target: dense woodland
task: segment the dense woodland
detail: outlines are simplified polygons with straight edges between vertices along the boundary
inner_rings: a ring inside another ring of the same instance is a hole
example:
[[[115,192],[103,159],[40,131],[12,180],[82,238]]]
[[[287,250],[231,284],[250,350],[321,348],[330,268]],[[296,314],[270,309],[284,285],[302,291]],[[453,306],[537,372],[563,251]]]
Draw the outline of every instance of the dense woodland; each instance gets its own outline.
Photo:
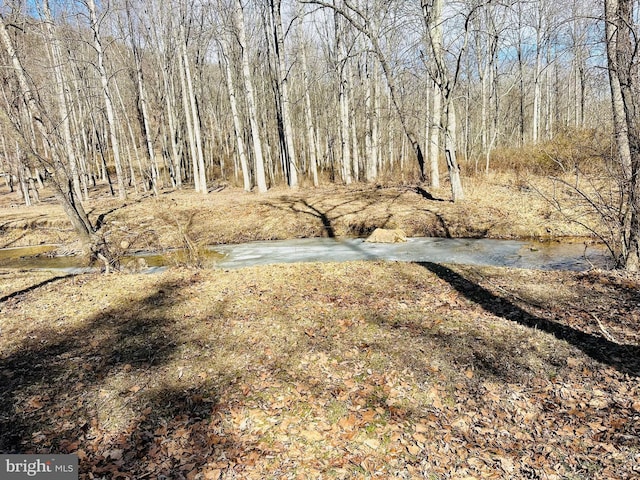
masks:
[[[527,148],[560,137],[609,138],[620,178],[626,250],[637,252],[639,145],[633,107],[637,97],[637,63],[633,37],[637,30],[638,2],[632,0],[590,1],[437,0],[407,1],[375,0],[214,0],[201,2],[142,0],[3,1],[1,31],[0,168],[10,188],[22,192],[25,203],[37,202],[39,185],[49,177],[76,229],[89,238],[94,229],[80,206],[97,182],[107,183],[122,200],[133,192],[157,192],[167,188],[192,188],[203,193],[224,182],[263,192],[275,184],[314,185],[324,182],[424,181],[433,188],[447,182],[454,201],[465,198],[460,175],[492,171],[495,153],[505,148]],[[619,140],[626,137],[628,153]]]

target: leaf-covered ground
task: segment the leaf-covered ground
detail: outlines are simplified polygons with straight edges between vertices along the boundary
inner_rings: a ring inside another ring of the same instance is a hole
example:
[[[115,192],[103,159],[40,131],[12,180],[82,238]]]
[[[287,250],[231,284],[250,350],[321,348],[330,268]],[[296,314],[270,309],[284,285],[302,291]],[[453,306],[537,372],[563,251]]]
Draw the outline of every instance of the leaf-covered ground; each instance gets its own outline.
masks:
[[[281,265],[230,271],[171,269],[159,275],[85,275],[60,279],[36,278],[11,289],[0,279],[0,452],[77,452],[83,479],[108,479],[433,478],[623,479],[640,477],[640,288],[637,279],[609,273],[555,273],[444,265],[358,262],[354,263]]]

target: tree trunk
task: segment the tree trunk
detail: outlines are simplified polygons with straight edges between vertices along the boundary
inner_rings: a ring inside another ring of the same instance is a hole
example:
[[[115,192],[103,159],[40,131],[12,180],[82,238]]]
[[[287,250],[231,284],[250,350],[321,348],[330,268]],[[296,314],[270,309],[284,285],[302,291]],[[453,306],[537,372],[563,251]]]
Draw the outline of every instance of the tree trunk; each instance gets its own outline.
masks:
[[[252,78],[250,68],[243,8],[241,0],[235,0],[235,4],[234,17],[238,35],[237,39],[241,52],[242,73],[245,92],[253,146],[254,150],[255,178],[259,194],[267,191],[264,157],[259,131],[258,117]]]
[[[196,190],[204,194],[208,193],[206,174],[199,114],[196,100],[187,48],[187,42],[184,25],[182,23],[180,27],[181,37],[181,50],[183,71],[186,87],[186,91],[182,91],[186,98],[186,109],[185,114],[188,118],[191,115],[192,133],[196,156],[193,160],[194,164],[194,175]]]
[[[309,155],[309,168],[312,178],[314,187],[319,187],[318,170],[317,141],[310,95],[310,74],[305,45],[301,46],[301,58],[303,74],[303,82],[305,106],[305,119],[307,135],[307,140]],[[299,35],[302,40],[302,28]]]
[[[182,189],[182,162],[180,152],[177,142],[176,116],[175,109],[175,89],[173,81],[166,69],[162,69],[166,114],[171,157],[172,178],[175,188]]]
[[[444,112],[445,122],[444,149],[451,184],[452,198],[454,202],[460,200],[464,200],[464,194],[461,182],[459,165],[457,159],[457,147],[456,143],[457,133],[457,120],[454,105],[450,101],[445,104]]]
[[[134,33],[130,0],[127,0],[126,5],[127,16],[131,46],[133,53],[136,75],[136,81],[140,111],[142,118],[141,126],[147,149],[150,165],[150,176],[152,188],[155,196],[158,196],[158,166],[151,133],[143,71],[141,53]]]
[[[366,99],[365,103],[367,123],[366,123],[365,146],[366,153],[365,166],[365,178],[367,182],[372,182],[376,180],[378,175],[377,154],[377,131],[378,113],[376,109],[376,105],[378,93],[378,86],[376,83],[375,63],[367,55],[366,60]]]
[[[534,144],[538,143],[539,139],[541,112],[541,98],[542,94],[541,83],[542,55],[542,49],[541,45],[542,39],[541,24],[542,20],[540,18],[536,34],[536,51],[534,77],[534,92],[533,107],[532,130],[532,143]],[[540,11],[539,13],[540,17],[542,14]]]
[[[430,184],[432,188],[440,188],[439,166],[440,146],[440,139],[442,128],[442,121],[443,79],[439,78],[438,60],[442,54],[442,39],[443,35],[441,22],[442,0],[436,0],[428,7],[425,1],[422,2],[423,16],[425,27],[427,31],[428,45],[432,54],[431,63],[431,76],[433,80],[432,99],[431,109],[430,113],[431,117],[429,151],[430,175]]]
[[[270,4],[273,24],[275,62],[278,87],[280,98],[278,104],[281,109],[281,116],[283,124],[285,164],[288,183],[291,188],[296,188],[298,185],[298,175],[297,170],[295,145],[294,143],[288,80],[285,57],[284,35],[282,30],[281,9],[281,0],[270,0]]]
[[[457,122],[453,102],[453,92],[457,79],[458,69],[451,76],[445,62],[443,44],[443,31],[441,18],[443,5],[443,0],[434,0],[430,6],[423,0],[423,13],[428,32],[430,46],[433,59],[433,67],[432,76],[437,86],[434,98],[438,95],[438,91],[442,95],[443,109],[443,122],[442,128],[445,139],[445,155],[451,186],[452,198],[453,202],[464,199],[463,189],[460,178],[460,169],[458,164],[456,152],[457,146]],[[457,60],[461,59],[463,52],[461,52]]]
[[[605,15],[607,52],[614,124],[618,155],[622,168],[627,210],[623,223],[623,234],[620,263],[627,271],[640,271],[640,127],[636,103],[638,94],[637,65],[634,65],[637,48],[634,35],[633,0],[605,0]]]
[[[63,63],[61,49],[60,45],[50,12],[48,0],[43,0],[42,4],[50,50],[51,57],[56,87],[56,93],[58,98],[57,104],[60,115],[60,122],[63,134],[65,151],[69,164],[69,168],[75,195],[79,198],[83,198],[82,197],[77,161],[71,135],[70,122],[70,117],[68,107],[68,100],[65,89],[67,83],[63,69]]]
[[[229,48],[225,41],[223,41],[221,51],[227,83],[227,88],[232,114],[238,156],[240,163],[243,179],[243,186],[245,191],[249,192],[251,189],[251,181],[247,157],[245,149],[243,134],[243,128],[242,123],[238,109],[236,95],[235,84],[229,58]]]
[[[127,195],[124,178],[124,174],[122,166],[115,114],[110,89],[108,75],[104,63],[104,54],[101,39],[98,30],[99,27],[95,4],[94,0],[86,0],[85,3],[89,11],[92,33],[93,31],[94,46],[97,56],[97,67],[100,77],[106,112],[112,151],[116,172],[118,187],[119,198],[123,200],[126,199]]]

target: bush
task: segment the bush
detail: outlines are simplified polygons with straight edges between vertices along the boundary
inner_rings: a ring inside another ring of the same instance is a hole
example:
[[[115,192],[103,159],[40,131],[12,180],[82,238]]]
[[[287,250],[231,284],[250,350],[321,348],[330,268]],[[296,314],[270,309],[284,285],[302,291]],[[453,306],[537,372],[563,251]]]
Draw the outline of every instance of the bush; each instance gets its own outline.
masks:
[[[490,160],[490,170],[495,172],[554,176],[564,173],[579,170],[586,173],[593,173],[603,168],[604,162],[610,155],[613,139],[610,134],[599,130],[587,129],[566,129],[559,133],[552,139],[534,145],[528,144],[521,147],[501,147],[493,151]]]

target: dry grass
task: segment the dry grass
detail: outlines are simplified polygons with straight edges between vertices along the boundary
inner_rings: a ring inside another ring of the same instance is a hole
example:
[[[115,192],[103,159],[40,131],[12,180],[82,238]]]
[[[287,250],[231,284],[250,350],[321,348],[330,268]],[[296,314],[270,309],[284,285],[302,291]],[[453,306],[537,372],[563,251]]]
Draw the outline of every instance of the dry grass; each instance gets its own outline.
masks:
[[[613,275],[540,272],[417,264],[357,262],[353,263],[284,265],[228,271],[173,269],[158,275],[87,275],[56,280],[3,300],[0,316],[0,376],[0,451],[75,452],[81,457],[81,478],[134,478],[168,476],[172,478],[475,478],[631,478],[640,466],[638,381],[640,352],[638,282]],[[603,330],[616,341],[604,339]]]
[[[261,479],[266,478],[632,478],[640,472],[640,350],[639,279],[610,273],[545,272],[426,264],[354,262],[350,263],[281,265],[229,271],[175,268],[156,275],[81,275],[57,279],[54,274],[0,270],[0,452],[72,452],[80,456],[81,478]],[[587,233],[557,214],[531,187],[552,188],[545,178],[495,174],[466,180],[467,201],[451,204],[445,190],[428,192],[408,185],[336,187],[293,191],[277,188],[261,196],[230,188],[204,196],[187,191],[131,199],[125,203],[98,194],[85,206],[115,250],[148,250],[235,242],[300,237],[365,235],[377,227],[401,228],[410,236],[427,235],[506,238],[579,236]],[[49,200],[35,208],[9,207],[10,194],[0,193],[2,246],[73,242],[73,235],[60,210]]]
[[[487,177],[469,178],[466,183],[467,200],[456,204],[450,203],[448,190],[428,191],[421,187],[401,185],[382,186],[360,185],[350,187],[332,186],[294,191],[278,187],[261,196],[231,188],[203,196],[190,190],[166,192],[158,197],[133,197],[125,203],[96,192],[95,197],[84,205],[93,221],[101,225],[101,233],[117,248],[124,242],[130,250],[159,250],[171,247],[184,247],[188,241],[200,246],[260,240],[328,236],[364,236],[378,227],[401,228],[410,236],[519,238],[546,239],[587,235],[588,231],[568,221],[556,212],[553,206],[533,190],[530,185],[549,185],[549,180],[542,177],[525,179],[507,174],[493,174]],[[3,233],[2,246],[36,245],[43,243],[70,243],[74,236],[61,210],[48,198],[43,205],[32,207],[0,208],[0,229]],[[0,193],[0,204],[6,205],[12,198],[8,193]]]

